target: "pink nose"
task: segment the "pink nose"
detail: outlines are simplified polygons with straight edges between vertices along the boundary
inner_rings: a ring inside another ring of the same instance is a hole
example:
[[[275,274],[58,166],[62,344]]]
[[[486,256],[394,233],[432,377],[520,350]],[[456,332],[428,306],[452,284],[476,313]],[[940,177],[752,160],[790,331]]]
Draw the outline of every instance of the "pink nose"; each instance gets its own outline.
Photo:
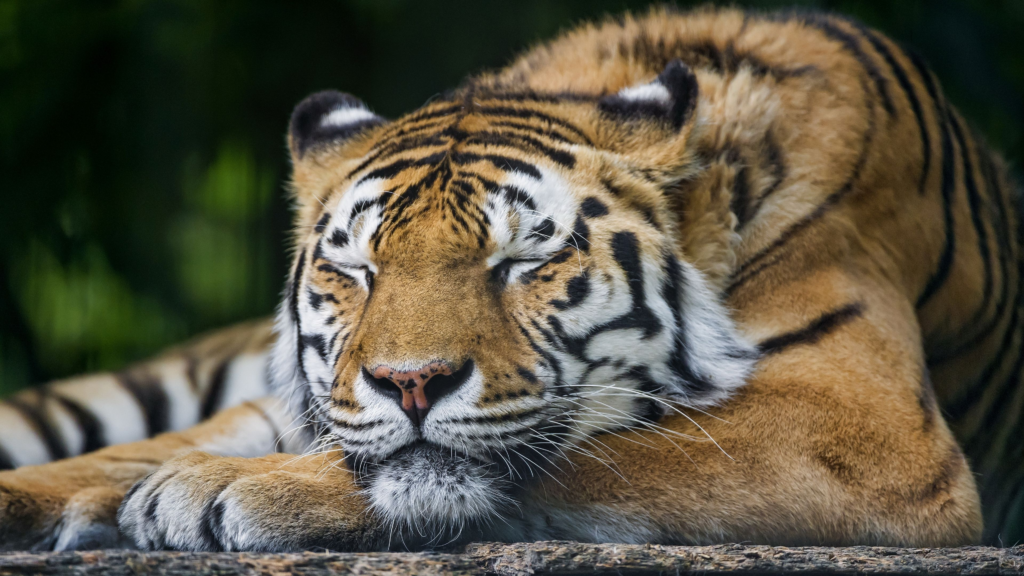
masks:
[[[375,378],[389,380],[397,386],[402,392],[402,409],[417,421],[421,421],[430,407],[430,402],[427,397],[425,390],[427,382],[432,378],[439,375],[448,376],[453,373],[452,367],[445,363],[438,360],[418,369],[409,371],[397,371],[386,366],[379,366],[371,373]]]

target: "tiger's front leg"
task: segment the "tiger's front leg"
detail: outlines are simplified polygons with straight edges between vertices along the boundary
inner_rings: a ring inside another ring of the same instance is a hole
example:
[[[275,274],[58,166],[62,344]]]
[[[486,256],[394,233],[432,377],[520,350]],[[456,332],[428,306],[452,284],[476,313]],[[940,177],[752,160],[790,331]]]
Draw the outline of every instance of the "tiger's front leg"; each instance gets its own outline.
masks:
[[[167,433],[144,441],[113,446],[77,457],[37,466],[28,466],[0,473],[0,542],[5,550],[65,550],[131,546],[118,530],[117,512],[126,492],[137,482],[176,456],[200,451],[239,456],[260,456],[280,450],[294,450],[296,441],[288,436],[279,441],[278,437],[292,421],[276,399],[264,398],[223,411],[204,423],[180,432]]]
[[[135,486],[127,496],[119,514],[121,530],[140,548],[146,550],[175,549],[199,551],[286,551],[320,549],[337,550],[372,550],[381,548],[383,529],[373,516],[367,513],[367,503],[353,482],[352,475],[337,462],[341,454],[337,451],[309,456],[274,454],[258,458],[219,457],[200,452],[189,453],[164,464],[159,470]]]

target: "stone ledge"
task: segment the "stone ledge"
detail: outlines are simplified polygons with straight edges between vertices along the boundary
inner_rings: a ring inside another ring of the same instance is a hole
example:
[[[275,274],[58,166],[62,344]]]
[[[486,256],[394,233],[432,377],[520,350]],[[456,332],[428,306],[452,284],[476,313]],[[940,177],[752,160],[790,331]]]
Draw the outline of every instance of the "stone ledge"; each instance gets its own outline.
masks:
[[[15,574],[131,575],[144,574],[175,575],[193,574],[244,575],[302,574],[310,576],[351,573],[362,575],[424,575],[441,574],[522,576],[536,574],[613,574],[620,575],[730,573],[763,574],[794,573],[830,575],[907,574],[949,575],[958,574],[1024,574],[1024,546],[1005,548],[972,547],[936,549],[865,547],[836,548],[822,547],[799,548],[729,545],[692,547],[651,545],[587,544],[572,542],[538,542],[513,544],[482,543],[469,545],[460,553],[309,553],[279,554],[106,551],[55,553],[16,552],[0,554],[0,575]]]

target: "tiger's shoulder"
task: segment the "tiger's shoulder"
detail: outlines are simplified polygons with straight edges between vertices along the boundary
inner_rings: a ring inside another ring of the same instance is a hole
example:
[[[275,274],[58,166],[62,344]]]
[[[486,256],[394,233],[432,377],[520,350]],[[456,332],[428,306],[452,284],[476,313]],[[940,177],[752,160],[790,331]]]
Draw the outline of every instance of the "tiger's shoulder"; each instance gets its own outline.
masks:
[[[799,223],[800,205],[833,204],[855,190],[881,186],[923,188],[925,178],[911,180],[935,167],[930,158],[938,142],[931,126],[942,122],[938,112],[929,109],[924,99],[942,100],[936,81],[920,57],[877,32],[845,16],[812,11],[760,12],[708,7],[687,12],[661,7],[639,15],[624,15],[580,26],[523,54],[505,69],[473,78],[467,86],[531,91],[568,96],[612,94],[647,82],[677,59],[693,71],[700,91],[688,150],[694,165],[693,177],[675,183],[673,213],[681,249],[716,287],[731,293],[732,283],[748,271],[736,269],[776,241],[778,232]],[[839,215],[847,228],[855,228],[871,211]]]

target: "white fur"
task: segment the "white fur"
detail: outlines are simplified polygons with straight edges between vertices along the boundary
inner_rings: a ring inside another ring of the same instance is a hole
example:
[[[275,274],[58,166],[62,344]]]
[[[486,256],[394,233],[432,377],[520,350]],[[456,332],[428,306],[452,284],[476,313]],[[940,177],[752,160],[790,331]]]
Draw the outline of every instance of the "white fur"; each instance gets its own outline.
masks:
[[[504,184],[516,187],[526,192],[536,205],[536,210],[531,210],[520,204],[512,207],[500,194],[490,193],[485,209],[492,224],[491,233],[497,247],[496,251],[488,257],[487,264],[492,267],[508,258],[544,261],[568,244],[574,245],[571,235],[577,209],[576,201],[568,194],[568,182],[554,171],[538,166],[542,178],[538,180],[526,174],[515,171],[509,172]],[[530,235],[530,231],[544,223],[546,218],[551,218],[556,225],[551,238],[544,240]],[[541,262],[519,267],[514,275],[510,275],[510,280],[534,267],[539,266]]]
[[[67,450],[69,455],[76,455],[80,454],[84,451],[85,439],[85,435],[78,425],[72,414],[59,402],[51,397],[45,399],[45,409],[55,426]]]
[[[46,446],[35,429],[18,411],[5,404],[0,404],[0,425],[4,432],[0,440],[0,445],[11,458],[15,466],[20,466],[47,463],[51,459]]]
[[[169,426],[171,430],[182,430],[191,426],[199,421],[200,413],[200,401],[196,393],[192,388],[186,375],[188,368],[188,362],[182,358],[158,363],[153,367],[153,371],[168,397],[169,415]]]
[[[491,520],[501,513],[501,506],[506,500],[495,485],[497,481],[490,477],[471,461],[452,458],[434,451],[418,450],[384,463],[367,492],[371,508],[393,527],[409,530],[424,538],[438,538],[437,545],[456,537],[467,524]]]
[[[232,359],[226,375],[224,395],[217,409],[221,410],[238,405],[242,403],[266,396],[269,391],[267,381],[267,370],[268,354],[264,353],[257,354],[242,354]]]
[[[108,445],[136,441],[147,436],[147,431],[145,417],[136,399],[122,386],[118,383],[114,376],[107,374],[100,374],[76,382],[75,386],[61,387],[61,394],[83,406],[87,406],[104,425],[105,438]]]
[[[654,101],[668,105],[671,101],[671,95],[667,88],[659,82],[653,82],[648,84],[624,88],[618,92],[618,96],[624,99],[635,101]]]
[[[689,263],[680,260],[681,272],[685,279],[685,288],[682,292],[682,312],[686,327],[686,347],[690,362],[695,372],[706,375],[720,393],[710,395],[701,400],[690,400],[695,406],[707,406],[721,402],[736,389],[744,384],[753,370],[757,360],[756,347],[745,339],[739,332],[723,304],[708,286],[702,274]],[[730,356],[729,351],[747,353],[739,358]]]
[[[375,114],[364,108],[354,107],[347,107],[333,110],[321,119],[320,125],[326,127],[330,126],[339,127],[377,118]]]

